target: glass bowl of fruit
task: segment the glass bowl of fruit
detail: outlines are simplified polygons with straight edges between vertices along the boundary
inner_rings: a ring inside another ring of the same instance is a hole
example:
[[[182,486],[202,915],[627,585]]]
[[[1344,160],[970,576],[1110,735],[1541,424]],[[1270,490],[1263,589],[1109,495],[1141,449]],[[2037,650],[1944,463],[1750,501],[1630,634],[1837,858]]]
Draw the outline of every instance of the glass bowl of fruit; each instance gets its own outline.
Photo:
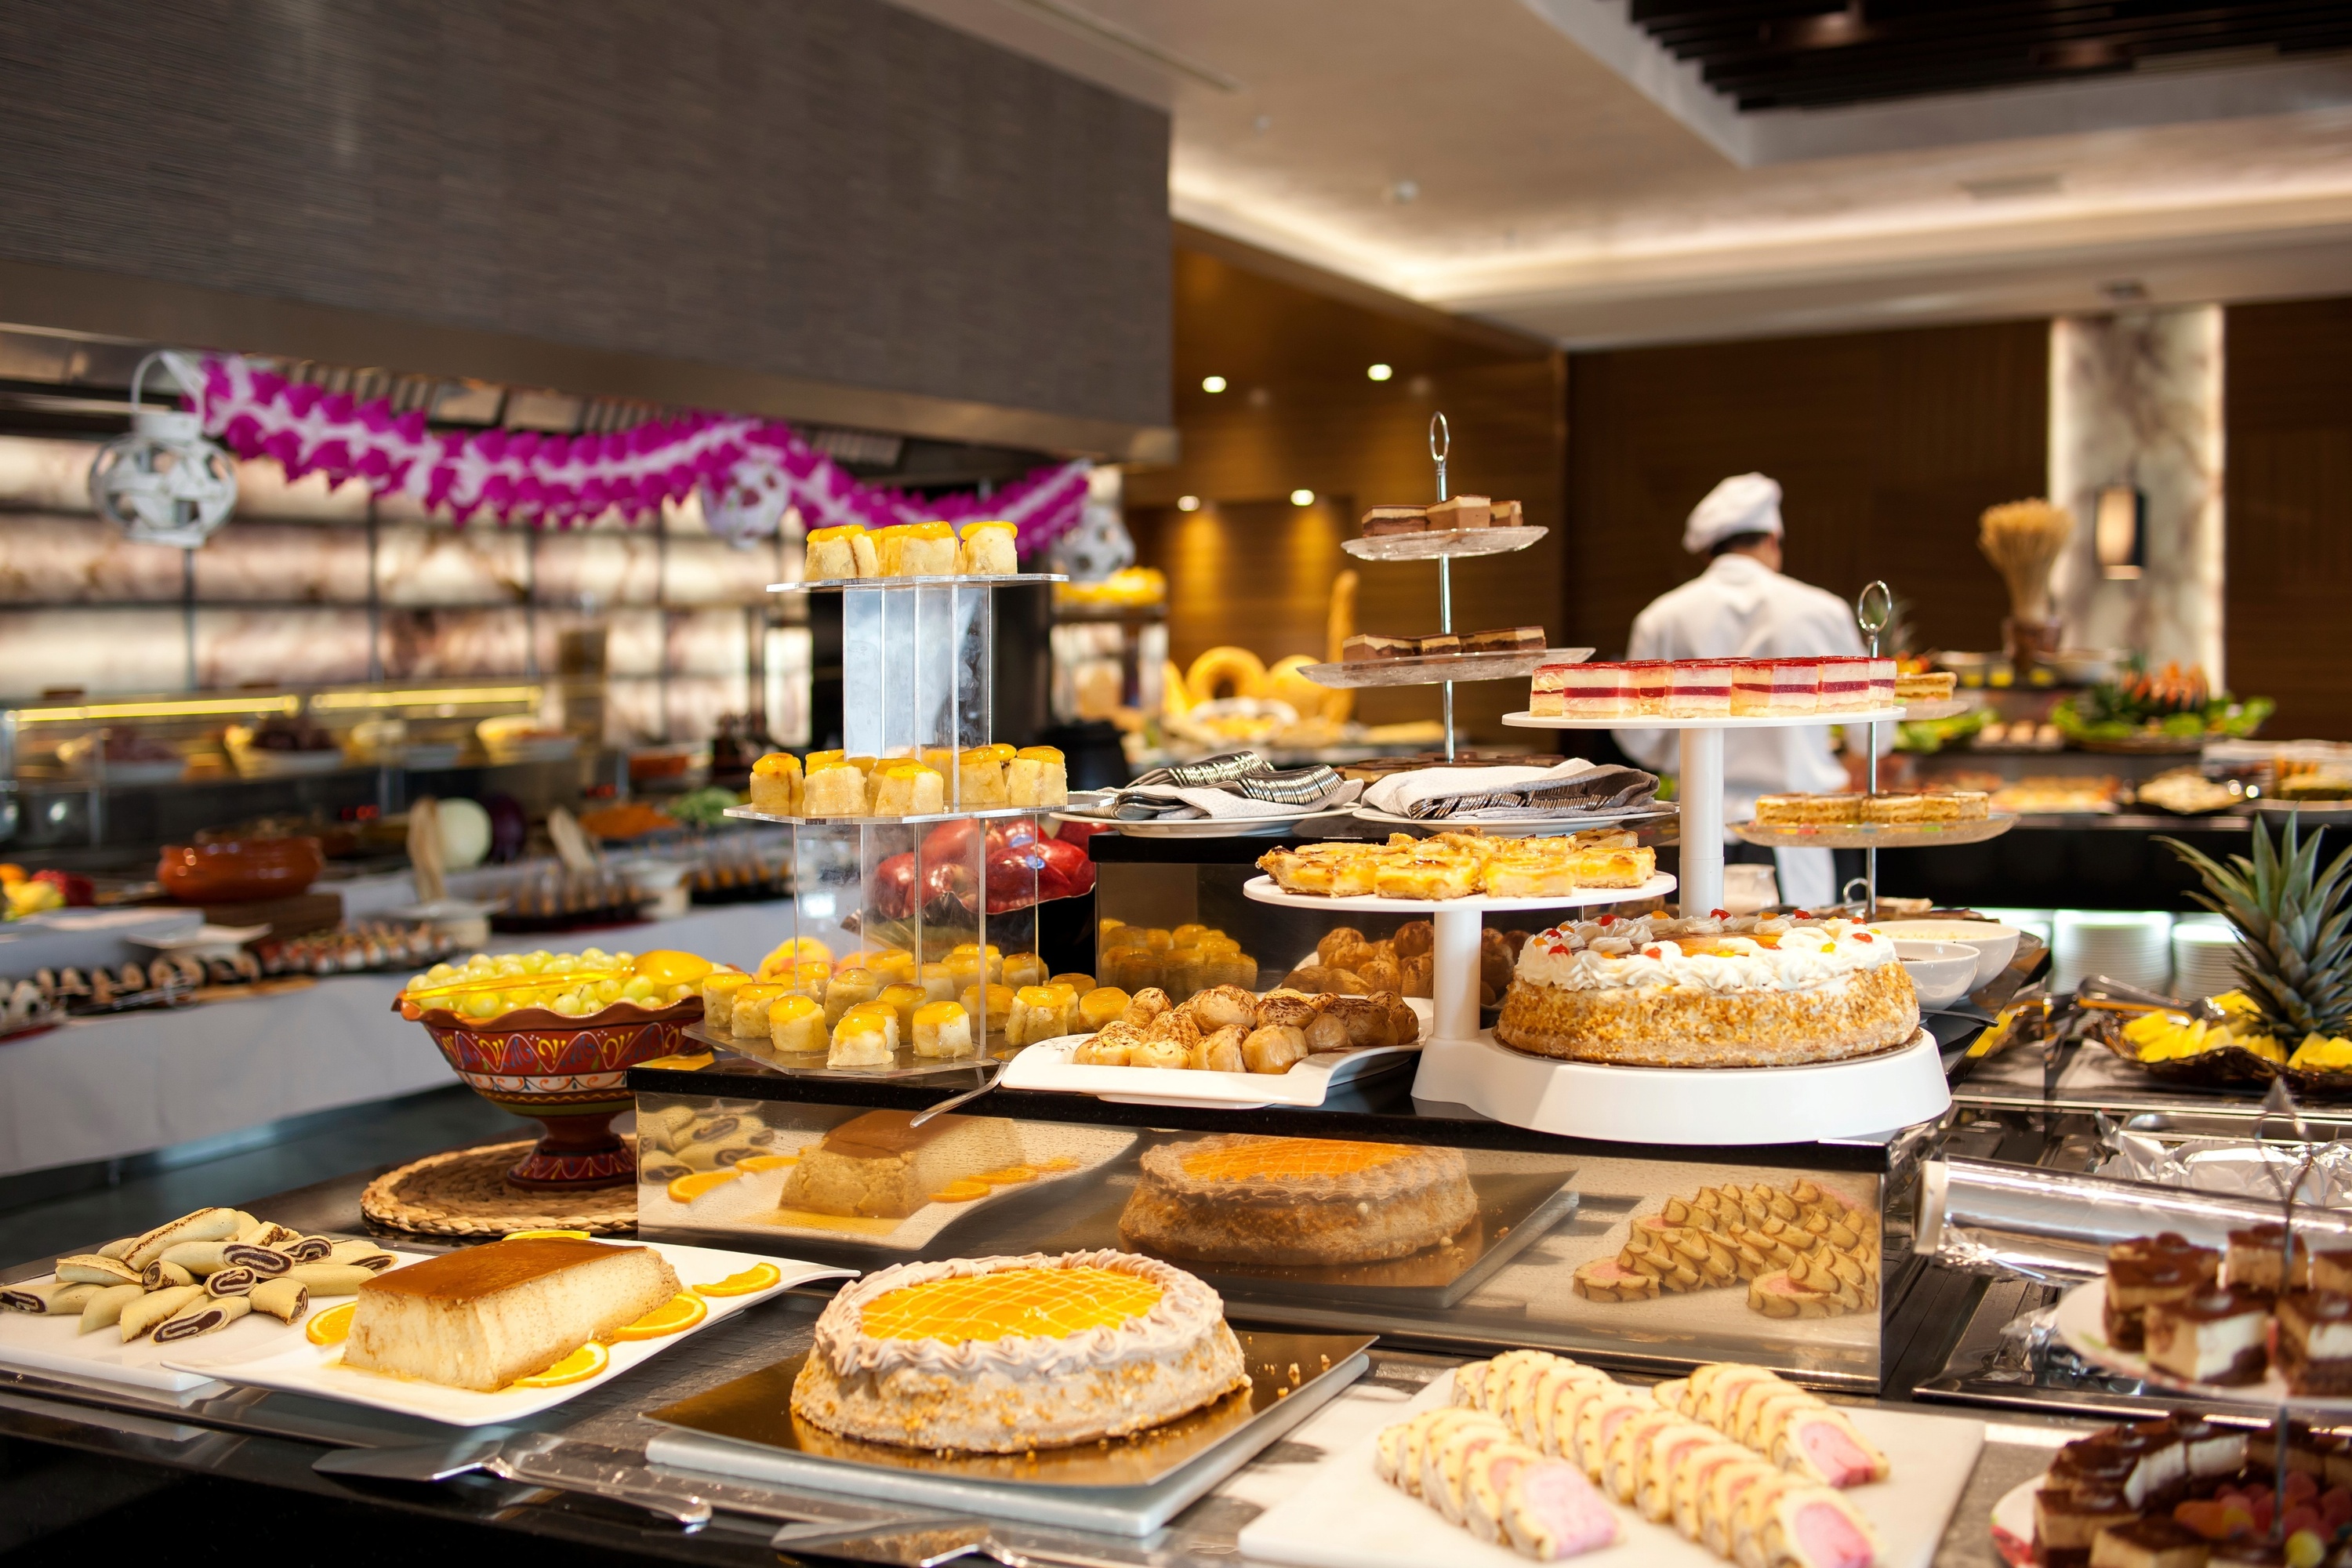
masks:
[[[677,1052],[684,1026],[701,1016],[700,982],[716,966],[692,954],[667,950],[637,954],[591,948],[580,952],[478,954],[461,963],[441,963],[408,981],[395,1005],[404,1016],[421,1023],[466,1085],[506,1110],[540,1122],[545,1131],[536,1146],[507,1175],[516,1186],[537,1191],[581,1190],[633,1183],[636,1175],[629,1149],[611,1131],[610,1120],[633,1103],[626,1081],[628,1067]]]

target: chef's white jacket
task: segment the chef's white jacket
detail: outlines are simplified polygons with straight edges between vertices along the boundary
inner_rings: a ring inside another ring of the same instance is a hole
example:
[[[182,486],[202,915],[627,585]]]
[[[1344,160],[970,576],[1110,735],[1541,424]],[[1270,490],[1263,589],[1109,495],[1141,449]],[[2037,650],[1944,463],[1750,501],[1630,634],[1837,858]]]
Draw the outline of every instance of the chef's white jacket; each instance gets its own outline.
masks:
[[[1751,556],[1729,552],[1712,560],[1701,575],[1657,598],[1635,618],[1626,656],[1633,660],[1859,656],[1864,653],[1851,607],[1834,595],[1773,571]],[[1847,788],[1847,773],[1829,749],[1829,725],[1730,731],[1724,739],[1725,821],[1751,818],[1756,798],[1766,793],[1832,793]],[[1837,896],[1828,850],[1776,851],[1782,901],[1805,906],[1827,905]],[[1623,752],[1654,770],[1672,772],[1679,766],[1676,731],[1626,729],[1613,732]],[[1891,750],[1895,726],[1880,725],[1879,750]],[[1863,745],[1865,731],[1855,725],[1847,738],[1851,745]]]

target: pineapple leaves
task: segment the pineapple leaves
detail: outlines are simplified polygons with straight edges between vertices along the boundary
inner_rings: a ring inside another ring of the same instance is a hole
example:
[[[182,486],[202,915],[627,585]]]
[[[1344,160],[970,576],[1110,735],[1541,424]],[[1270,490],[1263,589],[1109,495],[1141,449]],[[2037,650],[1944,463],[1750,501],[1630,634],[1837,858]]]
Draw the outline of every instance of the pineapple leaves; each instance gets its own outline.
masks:
[[[2318,836],[2305,839],[2295,813],[2274,843],[2260,819],[2252,826],[2252,856],[2231,856],[2226,865],[2177,838],[2158,838],[2198,875],[2205,891],[2190,895],[2198,904],[2227,919],[2243,939],[2236,964],[2240,983],[2255,1007],[2262,1030],[2291,1045],[2308,1035],[2337,1036],[2352,1022],[2352,847],[2320,869]]]

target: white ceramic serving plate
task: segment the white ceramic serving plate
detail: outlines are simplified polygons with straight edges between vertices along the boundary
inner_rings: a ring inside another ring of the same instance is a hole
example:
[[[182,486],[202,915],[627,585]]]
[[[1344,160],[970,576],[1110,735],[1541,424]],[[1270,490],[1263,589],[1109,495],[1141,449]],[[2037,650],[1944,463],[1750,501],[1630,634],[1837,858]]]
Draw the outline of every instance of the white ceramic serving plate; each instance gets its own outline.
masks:
[[[1986,921],[1948,919],[1920,919],[1875,921],[1870,929],[1898,940],[1963,943],[1978,951],[1978,963],[1970,991],[1980,987],[2006,968],[2016,950],[2022,933],[2016,928]]]
[[[610,1365],[595,1377],[553,1388],[508,1388],[487,1394],[341,1367],[341,1346],[310,1344],[300,1323],[269,1326],[277,1331],[268,1342],[249,1350],[226,1342],[253,1320],[250,1316],[215,1335],[163,1348],[168,1368],[184,1374],[377,1408],[454,1426],[473,1426],[522,1420],[601,1386],[658,1354],[662,1351],[797,1284],[824,1278],[853,1279],[857,1271],[735,1251],[646,1241],[665,1257],[686,1289],[718,1281],[763,1263],[772,1263],[781,1274],[777,1285],[746,1296],[707,1298],[708,1317],[693,1328],[656,1339],[616,1342],[609,1347]],[[312,1306],[313,1312],[340,1303],[332,1300]],[[418,1261],[418,1254],[397,1254],[405,1262]]]
[[[1252,1521],[1240,1533],[1238,1544],[1245,1558],[1321,1568],[1523,1568],[1528,1560],[1504,1545],[1490,1543],[1445,1521],[1433,1507],[1381,1480],[1374,1468],[1375,1433],[1324,1459],[1303,1487]],[[1855,1427],[1887,1454],[1893,1468],[1889,1479],[1852,1489],[1846,1494],[1874,1524],[1885,1547],[1879,1568],[1927,1568],[1984,1444],[1983,1423],[1959,1417],[1843,1405]],[[1647,1521],[1634,1508],[1612,1503],[1623,1533],[1617,1545],[1594,1554],[1590,1561],[1643,1568],[1723,1568],[1721,1560],[1667,1524]],[[1395,1422],[1449,1401],[1451,1380],[1442,1374],[1394,1414]]]
[[[1895,942],[1896,952],[1912,980],[1922,1008],[1943,1008],[1972,991],[1979,953],[1966,943],[1897,938]]]
[[[1278,1075],[1075,1064],[1070,1058],[1093,1034],[1066,1037],[1033,1045],[1012,1058],[1000,1082],[1003,1088],[1089,1095],[1111,1102],[1176,1107],[1212,1106],[1227,1109],[1321,1105],[1332,1088],[1395,1066],[1421,1049],[1433,1021],[1433,1004],[1427,998],[1406,998],[1421,1021],[1422,1037],[1412,1046],[1313,1055]]]

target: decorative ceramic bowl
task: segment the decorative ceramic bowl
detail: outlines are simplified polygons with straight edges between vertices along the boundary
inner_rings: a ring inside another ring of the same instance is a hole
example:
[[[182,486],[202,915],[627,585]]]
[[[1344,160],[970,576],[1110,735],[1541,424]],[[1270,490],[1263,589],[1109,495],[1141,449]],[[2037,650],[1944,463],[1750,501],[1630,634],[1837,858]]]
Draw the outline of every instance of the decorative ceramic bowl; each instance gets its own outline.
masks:
[[[571,1018],[544,1008],[520,1009],[490,1020],[467,1019],[444,1008],[410,1016],[422,1024],[459,1077],[478,1094],[513,1114],[541,1122],[546,1131],[533,1150],[507,1174],[514,1184],[530,1190],[577,1191],[635,1182],[632,1154],[608,1126],[613,1117],[634,1105],[626,1082],[628,1068],[679,1050],[683,1026],[702,1017],[702,1002],[697,998],[656,1011],[622,1004],[584,1018]]]
[[[159,881],[174,900],[188,904],[215,904],[247,902],[291,897],[304,891],[322,872],[324,861],[320,842],[313,837],[248,839],[164,847],[156,870]]]

